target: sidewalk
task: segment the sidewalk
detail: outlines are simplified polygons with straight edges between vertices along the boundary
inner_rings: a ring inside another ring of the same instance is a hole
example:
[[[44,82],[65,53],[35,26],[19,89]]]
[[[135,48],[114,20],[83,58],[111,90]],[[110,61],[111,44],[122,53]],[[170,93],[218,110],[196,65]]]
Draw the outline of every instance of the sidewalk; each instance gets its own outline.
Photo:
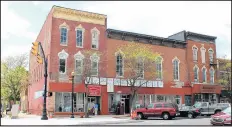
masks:
[[[124,115],[120,115],[119,118],[114,118],[115,115],[104,115],[94,116],[90,116],[90,118],[79,118],[77,115],[75,118],[65,117],[50,118],[47,120],[41,120],[41,116],[31,115],[23,115],[21,113],[18,119],[2,118],[1,119],[1,125],[87,125],[106,124],[110,124],[125,123],[134,121],[129,118],[131,117],[127,117]]]

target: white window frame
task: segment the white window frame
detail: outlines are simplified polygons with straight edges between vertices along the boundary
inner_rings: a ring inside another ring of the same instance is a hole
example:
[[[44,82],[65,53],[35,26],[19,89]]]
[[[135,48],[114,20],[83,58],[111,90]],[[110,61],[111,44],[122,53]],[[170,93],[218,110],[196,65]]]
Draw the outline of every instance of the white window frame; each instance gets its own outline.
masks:
[[[116,68],[116,77],[121,78],[125,77],[124,76],[124,61],[125,55],[120,49],[119,51],[115,53],[116,62],[115,60]],[[122,75],[120,75],[122,76],[118,75],[117,70],[117,56],[120,55],[121,55],[122,59]]]
[[[62,73],[59,71],[59,75],[60,74],[66,74],[67,70],[67,59],[69,55],[67,52],[65,52],[64,48],[62,51],[58,53],[59,61],[59,67],[60,65],[60,59],[65,59],[65,71],[66,72]]]
[[[194,76],[194,82],[195,82],[199,82],[199,68],[196,64],[193,68]],[[197,69],[197,81],[196,81],[195,76],[195,69]]]
[[[75,28],[76,36],[76,47],[81,48],[85,47],[84,46],[84,36],[85,30],[82,26],[81,24],[79,25]],[[78,46],[77,43],[77,31],[80,30],[82,31],[82,46]]]
[[[61,46],[67,46],[68,44],[68,39],[69,27],[66,23],[65,21],[64,23],[59,26],[60,34],[60,38],[59,39],[60,41],[59,42]],[[61,32],[62,28],[65,28],[67,30],[66,37],[66,44],[62,44],[61,42],[61,38],[62,30]]]
[[[92,70],[92,66],[93,62],[96,62],[97,64],[97,74],[95,75],[90,74],[93,76],[98,76],[99,72],[99,62],[100,58],[95,52],[91,57],[90,55],[91,65],[91,72]]]
[[[194,44],[192,48],[193,54],[193,60],[194,62],[198,61],[198,49]],[[196,53],[196,57],[195,54],[194,53]]]
[[[210,71],[210,84],[214,84],[214,79],[215,78],[214,74],[215,76],[215,72],[213,67],[211,67],[209,73]],[[211,72],[213,73],[213,76],[211,77]],[[212,83],[211,80],[211,79],[212,77],[213,79],[212,81],[213,81]]]
[[[207,83],[207,69],[204,65],[202,68],[202,82],[205,83]],[[205,76],[205,82],[203,80],[203,69],[205,69],[205,74],[206,78]]]
[[[80,74],[78,73],[75,74],[80,75],[83,73],[83,59],[85,58],[83,54],[79,51],[74,55],[75,61],[75,73],[77,70],[76,65],[76,61],[81,61],[81,73]]]
[[[180,68],[179,63],[180,65],[180,61],[176,56],[172,61],[173,69],[173,73],[172,71],[173,75],[174,82],[175,81],[179,81],[180,79]],[[174,61],[176,61],[177,59],[178,65],[178,76],[177,74],[178,78],[179,79],[175,79],[174,73],[173,74],[174,71]]]
[[[202,46],[200,50],[201,50],[201,56],[202,62],[204,65],[205,61],[205,57],[206,49],[204,48],[204,44],[202,44]]]
[[[91,30],[91,49],[95,49],[98,50],[99,48],[99,43],[100,37],[99,39],[100,35],[100,31],[95,27],[92,29]],[[94,48],[92,47],[93,43],[94,38],[93,40],[93,33],[96,32],[97,32],[97,36],[95,37],[97,37],[96,48]]]
[[[158,78],[156,78],[156,80],[163,80],[163,72],[162,72],[163,71],[163,67],[162,66],[163,66],[163,57],[160,56],[157,59],[160,58],[161,60],[160,60],[160,63],[159,63],[161,67],[161,70],[160,71],[161,71],[160,73],[161,74],[161,77],[160,78],[158,77]],[[156,69],[157,69],[157,64],[155,66],[156,66]],[[156,70],[157,71],[157,70]]]
[[[208,49],[209,58],[209,62],[212,63],[214,62],[214,50],[211,48]],[[212,52],[212,61],[210,61],[210,60],[211,50]]]

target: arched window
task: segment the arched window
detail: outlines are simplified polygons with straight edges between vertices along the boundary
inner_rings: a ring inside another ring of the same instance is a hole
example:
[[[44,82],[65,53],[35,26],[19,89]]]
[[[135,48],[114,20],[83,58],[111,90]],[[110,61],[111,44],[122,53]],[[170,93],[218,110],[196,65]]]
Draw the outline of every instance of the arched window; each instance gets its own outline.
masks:
[[[202,70],[202,82],[205,83],[207,82],[207,77],[206,73],[207,71],[205,67],[203,67]]]
[[[213,59],[213,53],[214,53],[212,49],[210,48],[208,51],[209,55],[209,59],[210,63],[214,63],[213,62],[214,57]]]
[[[59,61],[59,73],[61,74],[65,74],[66,73],[66,69],[67,63],[68,53],[66,53],[64,49],[62,51],[58,53]]]
[[[99,58],[100,60],[99,56],[96,55],[98,54],[92,54],[94,55],[90,56],[91,64],[91,75],[94,76],[98,76],[98,72],[99,62]]]
[[[85,29],[80,25],[75,28],[76,32],[76,46],[79,47],[83,48],[84,34]]]
[[[204,44],[202,44],[201,51],[202,64],[203,63],[205,63],[205,55],[206,49],[204,48]]]
[[[138,59],[137,68],[137,74],[139,78],[144,78],[144,62],[142,58],[140,58]]]
[[[156,78],[158,79],[162,79],[162,61],[163,61],[162,57],[158,57],[156,61]]]
[[[212,68],[210,68],[210,83],[213,84],[214,84],[214,69]]]
[[[197,61],[197,57],[198,59],[197,55],[198,49],[195,45],[192,47],[193,53],[193,61]]]
[[[118,77],[123,76],[123,58],[122,54],[118,53],[120,54],[117,54],[116,59],[116,76],[120,76]]]
[[[179,62],[180,62],[178,58],[176,57],[175,57],[172,62],[173,62],[173,75],[174,81],[179,81]]]
[[[60,44],[66,46],[67,46],[68,40],[68,33],[69,27],[65,22],[59,26],[60,30]]]
[[[76,74],[81,75],[83,72],[83,63],[84,55],[82,54],[81,53],[80,51],[74,55],[75,61],[75,70]]]
[[[92,38],[92,47],[91,45],[92,49],[98,49],[99,45],[99,38],[100,32],[96,27],[91,30]]]
[[[199,68],[196,66],[194,66],[194,82],[198,82],[199,81],[199,77],[198,74]]]

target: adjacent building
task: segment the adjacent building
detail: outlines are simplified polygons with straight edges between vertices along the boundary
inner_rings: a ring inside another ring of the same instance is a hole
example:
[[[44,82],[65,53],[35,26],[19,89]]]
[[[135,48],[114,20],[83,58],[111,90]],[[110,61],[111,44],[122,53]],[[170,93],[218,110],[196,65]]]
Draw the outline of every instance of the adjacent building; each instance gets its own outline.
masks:
[[[150,46],[154,52],[161,53],[160,62],[158,65],[162,73],[158,78],[151,81],[139,89],[136,99],[136,103],[146,105],[150,103],[166,101],[167,102],[174,102],[178,104],[192,105],[195,101],[203,101],[218,102],[219,95],[221,91],[220,87],[216,82],[215,69],[216,52],[215,37],[184,31],[177,33],[166,38],[118,30],[107,28],[107,15],[81,11],[57,6],[53,6],[36,40],[41,42],[48,58],[48,70],[49,74],[48,83],[48,90],[53,95],[47,98],[47,109],[57,115],[66,114],[70,114],[71,110],[71,94],[72,86],[69,79],[71,72],[81,66],[84,56],[82,50],[95,50],[104,53],[100,56],[93,54],[90,59],[93,65],[92,69],[96,71],[89,85],[89,91],[91,91],[91,95],[88,99],[90,108],[94,102],[99,103],[99,114],[112,114],[115,110],[115,106],[119,100],[124,103],[125,109],[125,113],[130,113],[130,106],[131,92],[124,75],[123,64],[123,52],[117,51],[117,47],[122,46],[128,43],[139,43]],[[42,93],[44,86],[43,69],[42,65],[37,64],[35,57],[31,56],[29,69],[30,73],[30,85],[28,89],[28,104],[29,112],[35,114],[41,114],[42,110],[43,100]],[[76,83],[75,86],[74,108],[76,113],[83,111],[85,91],[84,83]],[[104,66],[106,69],[99,69],[100,66]],[[106,62],[98,62],[103,59]],[[144,78],[140,81],[148,80]]]

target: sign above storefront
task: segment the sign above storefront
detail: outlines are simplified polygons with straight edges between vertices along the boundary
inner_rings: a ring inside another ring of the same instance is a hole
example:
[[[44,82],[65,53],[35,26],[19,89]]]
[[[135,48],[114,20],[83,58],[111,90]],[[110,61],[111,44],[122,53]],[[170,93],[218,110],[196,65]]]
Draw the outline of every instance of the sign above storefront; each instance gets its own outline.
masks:
[[[101,96],[101,86],[93,85],[88,85],[89,95],[90,96]]]
[[[201,87],[201,93],[216,93],[216,87],[215,86],[203,85]]]
[[[87,77],[88,80],[90,78],[90,82],[88,83],[85,81],[86,84],[97,85],[107,85],[107,92],[114,92],[114,86],[130,86],[129,81],[128,79],[114,78],[110,78],[96,77]],[[154,87],[163,88],[163,81],[159,80],[155,81],[142,80],[138,80],[135,82],[135,86],[148,87]]]

